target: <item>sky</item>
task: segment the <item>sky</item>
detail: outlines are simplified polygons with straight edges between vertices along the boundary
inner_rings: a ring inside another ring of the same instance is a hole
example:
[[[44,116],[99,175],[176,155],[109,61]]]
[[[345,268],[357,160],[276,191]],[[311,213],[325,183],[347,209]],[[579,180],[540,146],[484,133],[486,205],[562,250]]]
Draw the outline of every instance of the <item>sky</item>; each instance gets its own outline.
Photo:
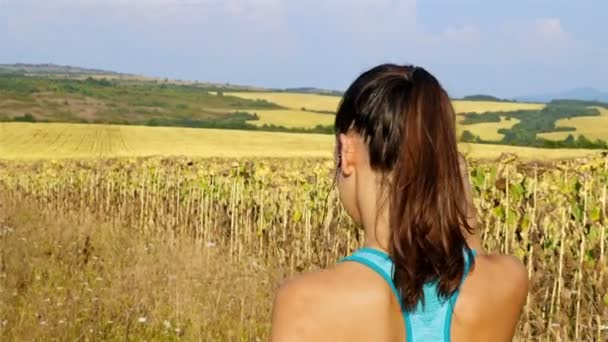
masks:
[[[562,91],[580,87],[592,87],[608,91],[608,0],[260,0],[0,0],[0,63],[51,63],[104,69],[152,76],[279,88],[307,86],[343,90],[363,71],[380,63],[388,62],[423,66],[436,76],[454,97],[481,93],[504,97],[512,97]]]

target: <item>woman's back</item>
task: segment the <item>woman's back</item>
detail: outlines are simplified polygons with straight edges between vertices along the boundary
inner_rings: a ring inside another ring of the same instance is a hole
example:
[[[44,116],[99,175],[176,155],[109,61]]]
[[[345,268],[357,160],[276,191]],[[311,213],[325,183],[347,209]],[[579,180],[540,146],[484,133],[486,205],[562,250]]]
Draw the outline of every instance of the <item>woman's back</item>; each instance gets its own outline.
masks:
[[[273,330],[272,341],[412,341],[511,341],[523,304],[526,300],[528,279],[526,270],[516,258],[508,256],[478,254],[475,258],[475,268],[465,278],[454,303],[453,312],[439,311],[452,309],[429,303],[425,312],[431,321],[425,322],[420,310],[413,322],[406,323],[399,301],[391,284],[381,273],[387,269],[380,266],[376,269],[349,257],[329,270],[302,275],[286,283],[278,293],[273,320],[275,326],[285,328]],[[357,252],[353,255],[376,264],[377,260],[365,257],[368,253]],[[434,295],[433,302],[438,298]]]
[[[458,290],[446,298],[441,297],[436,282],[426,282],[423,287],[423,297],[411,311],[401,307],[407,341],[450,341],[451,322],[455,304],[459,295]],[[395,265],[387,254],[379,250],[371,248],[362,248],[342,261],[359,263],[372,269],[385,280],[400,303],[402,302],[400,294],[393,281]],[[472,251],[462,251],[465,258],[465,268],[463,273],[462,282],[464,282],[473,264],[476,253],[473,249]]]
[[[368,249],[359,250],[331,269],[302,276],[284,286],[278,294],[273,317],[272,341],[449,341],[503,341],[511,339],[527,293],[527,274],[521,262],[509,256],[490,256],[482,254],[479,235],[475,228],[475,210],[463,160],[459,155],[454,111],[449,97],[436,78],[422,68],[385,64],[373,68],[359,76],[346,91],[336,115],[336,182],[343,207],[352,220],[364,230],[364,244]]]

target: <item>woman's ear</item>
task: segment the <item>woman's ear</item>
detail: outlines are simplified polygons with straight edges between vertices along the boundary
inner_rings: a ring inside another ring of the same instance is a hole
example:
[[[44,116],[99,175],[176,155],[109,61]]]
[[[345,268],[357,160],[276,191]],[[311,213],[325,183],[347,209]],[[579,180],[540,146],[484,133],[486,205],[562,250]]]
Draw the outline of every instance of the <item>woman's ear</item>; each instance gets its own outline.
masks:
[[[356,144],[354,133],[350,132],[344,134],[339,134],[338,141],[338,163],[340,171],[343,176],[347,177],[351,175],[355,170],[356,156],[356,149],[355,142]]]

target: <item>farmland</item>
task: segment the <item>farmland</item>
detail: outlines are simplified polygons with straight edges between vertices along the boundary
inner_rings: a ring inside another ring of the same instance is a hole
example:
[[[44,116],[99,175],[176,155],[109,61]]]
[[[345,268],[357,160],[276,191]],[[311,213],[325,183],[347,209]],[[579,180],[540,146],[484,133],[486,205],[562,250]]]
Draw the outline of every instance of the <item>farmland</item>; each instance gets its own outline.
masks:
[[[456,100],[452,102],[456,113],[481,113],[493,111],[498,112],[509,112],[521,110],[539,110],[544,108],[546,104],[527,103],[505,102],[477,101],[466,101]]]
[[[482,139],[489,141],[499,141],[505,136],[497,131],[503,129],[509,129],[521,121],[514,119],[507,119],[503,117],[500,117],[500,122],[495,122],[483,123],[464,125],[461,124],[457,125],[457,131],[460,132],[465,129],[478,136]]]
[[[253,101],[258,100],[264,100],[286,108],[303,110],[308,111],[326,111],[334,114],[338,107],[341,98],[337,96],[325,95],[278,92],[228,92],[227,95]]]
[[[362,233],[346,216],[331,185],[333,162],[326,158],[207,159],[175,158],[135,158],[21,162],[0,162],[0,289],[0,338],[4,340],[95,339],[246,341],[267,340],[273,294],[281,279],[293,273],[328,266],[361,244]],[[608,274],[606,249],[608,160],[600,156],[574,161],[559,161],[543,164],[524,164],[510,157],[488,164],[471,161],[470,174],[485,248],[490,251],[513,253],[526,264],[531,280],[531,291],[517,331],[517,340],[602,341],[607,337],[608,311]]]
[[[322,111],[335,112],[340,102],[340,97],[327,95],[288,93],[276,92],[228,92],[226,95],[237,97],[249,100],[263,100],[280,105],[280,106],[293,109],[301,109],[311,111]],[[542,109],[544,104],[506,102],[480,101],[471,101],[455,100],[453,103],[456,113],[463,113],[472,112],[481,113],[489,111],[510,111],[534,109]]]
[[[242,131],[236,130],[201,129],[171,127],[154,127],[88,124],[32,123],[0,123],[0,159],[19,160],[81,158],[105,158],[155,156],[226,157],[319,157],[331,158],[334,146],[334,137],[330,135]],[[597,151],[581,149],[543,149],[498,145],[461,143],[460,150],[472,158],[488,160],[497,158],[504,153],[514,153],[524,160],[543,160],[571,158],[597,154]]]
[[[287,109],[288,110],[258,110],[254,113],[260,118],[253,121],[249,121],[249,123],[260,126],[263,125],[274,125],[289,128],[311,128],[318,125],[327,126],[332,126],[334,123],[334,117],[333,115]]]
[[[171,82],[153,79],[101,74],[87,76],[78,74],[63,78],[0,73],[0,121],[9,122],[75,123],[227,129],[272,132],[331,134],[334,115],[340,100],[338,96],[321,94],[260,91],[234,86],[230,87],[193,82]],[[589,148],[602,149],[608,133],[604,129],[606,115],[596,114],[597,108],[606,109],[607,105],[600,103],[579,103],[575,101],[559,101],[547,104],[509,102],[497,99],[493,100],[453,100],[457,116],[459,137],[465,142],[478,142],[494,144],[556,148]],[[582,139],[566,140],[566,131],[574,132],[578,127]]]
[[[288,127],[303,127],[308,128],[320,125],[333,125],[333,118],[319,113],[332,114],[337,110],[340,100],[338,96],[312,94],[304,94],[281,92],[229,92],[225,95],[253,101],[261,100],[276,104],[289,110],[262,110],[246,109],[247,111],[255,113],[260,117],[259,121],[249,121],[256,125],[267,124]],[[508,112],[520,110],[540,110],[546,106],[543,104],[485,101],[454,100],[453,103],[456,113],[482,113],[490,111],[499,112]],[[496,131],[502,128],[511,128],[519,120],[509,121],[504,120],[499,123],[487,123],[470,126],[460,125],[460,131],[466,129],[486,140],[495,141],[501,140],[503,136]]]
[[[546,139],[553,140],[561,140],[566,138],[571,134],[575,137],[582,134],[591,139],[606,139],[608,136],[608,109],[601,107],[593,107],[600,111],[600,117],[580,117],[569,119],[564,119],[557,121],[557,127],[571,127],[575,128],[575,131],[567,132],[554,132],[541,134],[540,136]]]
[[[298,156],[321,157],[331,157],[333,137],[325,135],[259,132],[230,130],[108,125],[85,124],[35,123],[0,123],[0,159],[23,159],[104,158],[143,156],[196,156],[209,157],[274,156],[293,157]]]

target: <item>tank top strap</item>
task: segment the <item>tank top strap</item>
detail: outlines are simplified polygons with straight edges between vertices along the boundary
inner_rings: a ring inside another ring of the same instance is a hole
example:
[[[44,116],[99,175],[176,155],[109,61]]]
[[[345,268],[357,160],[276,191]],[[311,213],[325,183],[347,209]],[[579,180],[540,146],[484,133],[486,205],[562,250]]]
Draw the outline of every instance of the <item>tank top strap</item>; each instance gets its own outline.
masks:
[[[382,277],[390,287],[397,298],[401,297],[393,281],[394,265],[390,257],[385,253],[379,250],[370,248],[361,248],[353,253],[353,254],[342,259],[340,262],[350,261],[362,264],[370,268]]]
[[[382,277],[384,281],[388,284],[400,304],[406,333],[406,341],[411,342],[418,342],[414,339],[428,340],[429,337],[438,340],[450,341],[451,329],[451,323],[455,304],[459,294],[459,289],[445,301],[441,301],[437,296],[437,292],[436,284],[430,283],[425,285],[424,292],[426,305],[419,304],[411,313],[404,309],[400,294],[393,281],[394,269],[394,264],[389,255],[382,251],[371,248],[362,248],[349,255],[338,262],[343,262],[347,261],[356,262],[369,268]],[[476,256],[476,251],[471,249],[469,254],[466,249],[464,250],[465,266],[463,276],[461,281],[461,285],[465,280],[469,273],[472,265]],[[412,332],[416,330],[415,334]]]
[[[406,341],[413,341],[410,328],[411,324],[409,314],[405,309],[400,294],[395,285],[393,280],[394,270],[394,264],[389,255],[382,251],[371,248],[361,248],[350,255],[340,260],[340,262],[350,261],[359,263],[369,268],[381,276],[390,287],[400,306],[406,334]]]

